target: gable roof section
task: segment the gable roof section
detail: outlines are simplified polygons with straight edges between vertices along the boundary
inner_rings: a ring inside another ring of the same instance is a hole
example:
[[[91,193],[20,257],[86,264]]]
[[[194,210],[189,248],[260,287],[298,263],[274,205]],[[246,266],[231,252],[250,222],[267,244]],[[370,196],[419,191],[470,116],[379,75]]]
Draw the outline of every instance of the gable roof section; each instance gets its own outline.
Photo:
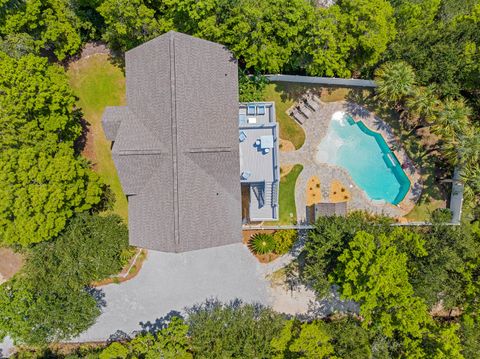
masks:
[[[163,251],[179,252],[239,242],[241,238],[241,210],[239,174],[237,65],[230,52],[221,45],[175,32],[169,32],[126,53],[127,107],[106,110],[103,120],[104,130],[108,138],[115,140],[112,150],[113,157],[125,194],[129,196],[129,229],[130,243],[137,246]]]

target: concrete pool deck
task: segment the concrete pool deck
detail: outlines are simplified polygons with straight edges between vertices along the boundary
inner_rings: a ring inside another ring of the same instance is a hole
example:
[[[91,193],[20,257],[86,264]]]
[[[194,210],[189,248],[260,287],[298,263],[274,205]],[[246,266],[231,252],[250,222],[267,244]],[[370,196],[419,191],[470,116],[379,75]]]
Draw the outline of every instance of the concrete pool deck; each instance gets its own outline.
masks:
[[[302,126],[306,135],[304,146],[295,151],[285,152],[280,151],[280,162],[281,166],[287,165],[302,164],[304,168],[298,177],[295,189],[295,196],[297,211],[297,223],[305,223],[308,217],[307,213],[305,189],[309,178],[315,175],[320,179],[323,202],[328,198],[332,181],[337,180],[343,183],[351,193],[351,198],[347,204],[348,210],[365,210],[372,213],[386,215],[392,217],[400,217],[411,211],[420,196],[422,187],[420,174],[411,161],[395,136],[392,128],[378,117],[361,106],[347,101],[328,102],[320,102],[320,108],[311,115]],[[340,111],[350,114],[355,121],[361,121],[370,129],[381,134],[388,145],[397,157],[411,183],[411,187],[403,200],[396,206],[390,203],[371,200],[366,194],[353,180],[350,175],[345,169],[331,164],[321,163],[316,159],[319,144],[325,136],[333,114]]]

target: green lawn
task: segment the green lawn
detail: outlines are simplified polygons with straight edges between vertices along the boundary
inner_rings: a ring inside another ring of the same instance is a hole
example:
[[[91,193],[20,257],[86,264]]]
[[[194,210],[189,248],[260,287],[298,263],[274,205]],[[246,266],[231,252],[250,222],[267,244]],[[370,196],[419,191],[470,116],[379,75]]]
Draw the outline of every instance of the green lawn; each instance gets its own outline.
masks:
[[[288,174],[282,177],[280,181],[279,196],[279,224],[292,224],[296,219],[295,191],[295,187],[296,181],[299,175],[303,169],[303,166],[297,163]],[[291,218],[290,214],[294,215]]]
[[[93,164],[95,170],[110,187],[115,197],[113,212],[119,215],[126,220],[128,216],[127,201],[122,190],[111,155],[110,142],[106,139],[101,126],[101,117],[106,106],[116,106],[125,104],[125,78],[121,69],[111,64],[106,54],[98,54],[72,63],[67,72],[72,87],[78,99],[78,106],[83,110],[84,116],[89,124],[89,135],[87,139],[87,144],[84,154]]]
[[[305,133],[302,127],[286,113],[286,110],[291,107],[298,97],[303,92],[299,91],[299,86],[294,84],[282,84],[276,83],[274,84],[268,84],[265,89],[264,98],[265,101],[271,101],[275,102],[276,117],[279,124],[280,132],[280,136],[282,139],[291,141],[297,150],[305,143]]]
[[[436,209],[441,208],[445,208],[445,201],[441,200],[437,200],[431,199],[433,200],[428,200],[422,203],[417,203],[411,212],[410,212],[404,217],[411,221],[415,222],[424,221],[431,221],[431,213]]]

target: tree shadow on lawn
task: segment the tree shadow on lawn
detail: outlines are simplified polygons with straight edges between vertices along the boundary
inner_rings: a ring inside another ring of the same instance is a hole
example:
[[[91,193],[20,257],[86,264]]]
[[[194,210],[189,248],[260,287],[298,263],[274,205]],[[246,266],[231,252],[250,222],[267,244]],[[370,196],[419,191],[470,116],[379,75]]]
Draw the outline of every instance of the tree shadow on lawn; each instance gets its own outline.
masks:
[[[312,91],[320,93],[322,86],[317,85],[313,84],[308,84],[285,82],[272,82],[275,86],[275,91],[279,94],[282,101],[283,102],[291,101],[295,102],[308,91]]]
[[[113,65],[119,68],[122,72],[124,76],[126,76],[125,61],[125,54],[119,51],[111,51],[108,58],[109,62]]]
[[[88,136],[90,125],[84,117],[82,110],[78,108],[73,111],[73,116],[78,124],[80,124],[81,128],[81,132],[74,142],[74,149],[77,155],[81,153],[85,150],[87,144]],[[78,101],[78,98],[75,99]],[[87,156],[88,158],[88,153]]]

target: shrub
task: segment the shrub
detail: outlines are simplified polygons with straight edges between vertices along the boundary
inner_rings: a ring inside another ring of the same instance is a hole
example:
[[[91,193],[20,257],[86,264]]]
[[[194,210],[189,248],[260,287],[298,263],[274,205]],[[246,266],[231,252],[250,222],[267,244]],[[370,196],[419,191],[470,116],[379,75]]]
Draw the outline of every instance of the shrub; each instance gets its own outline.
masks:
[[[253,253],[258,254],[265,254],[273,252],[275,248],[275,243],[272,235],[264,233],[255,233],[251,238],[249,244],[249,246]]]
[[[190,346],[195,358],[202,359],[247,358],[273,358],[270,342],[281,330],[285,321],[284,316],[258,304],[245,304],[238,300],[227,303],[222,303],[212,299],[188,309],[187,323],[189,326]]]
[[[274,246],[275,244],[274,252],[278,254],[285,254],[289,252],[297,238],[297,231],[292,229],[290,230],[281,230],[277,231],[273,234]]]

